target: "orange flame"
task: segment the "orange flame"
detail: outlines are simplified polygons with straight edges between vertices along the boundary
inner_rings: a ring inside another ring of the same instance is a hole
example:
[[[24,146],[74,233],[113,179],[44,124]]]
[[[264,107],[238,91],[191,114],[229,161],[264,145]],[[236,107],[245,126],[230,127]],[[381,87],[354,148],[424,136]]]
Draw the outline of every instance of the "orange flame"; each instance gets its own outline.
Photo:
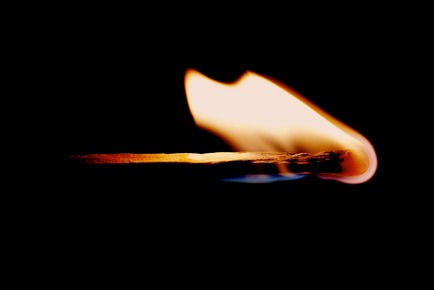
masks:
[[[270,78],[247,70],[237,81],[230,83],[224,83],[211,79],[194,69],[188,69],[185,74],[185,86],[188,104],[193,117],[198,126],[218,136],[236,151],[283,151],[296,153],[301,152],[313,153],[321,151],[348,149],[354,152],[355,157],[351,161],[354,172],[343,174],[319,174],[320,178],[336,180],[345,183],[353,184],[366,182],[374,175],[377,167],[377,155],[372,145],[364,136],[322,110],[317,106],[286,85]],[[284,165],[279,165],[279,172],[284,173],[290,173]]]

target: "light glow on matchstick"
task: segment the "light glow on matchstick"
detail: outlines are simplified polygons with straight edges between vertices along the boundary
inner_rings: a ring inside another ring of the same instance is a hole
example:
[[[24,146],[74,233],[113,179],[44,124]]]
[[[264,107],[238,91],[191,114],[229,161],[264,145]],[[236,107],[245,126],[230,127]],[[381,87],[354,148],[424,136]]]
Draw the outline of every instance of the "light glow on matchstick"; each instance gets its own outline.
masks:
[[[352,174],[318,174],[320,178],[336,180],[345,183],[356,184],[368,181],[375,174],[377,167],[377,155],[370,141],[355,130],[330,115],[288,86],[270,78],[250,71],[245,72],[237,81],[230,83],[223,83],[212,79],[193,69],[188,69],[185,74],[185,88],[190,111],[197,125],[221,138],[236,151],[282,151],[294,153],[302,152],[313,153],[321,151],[339,150],[350,149],[353,154],[351,159],[346,161],[345,167],[353,169]],[[276,164],[281,174],[292,174],[284,164]]]

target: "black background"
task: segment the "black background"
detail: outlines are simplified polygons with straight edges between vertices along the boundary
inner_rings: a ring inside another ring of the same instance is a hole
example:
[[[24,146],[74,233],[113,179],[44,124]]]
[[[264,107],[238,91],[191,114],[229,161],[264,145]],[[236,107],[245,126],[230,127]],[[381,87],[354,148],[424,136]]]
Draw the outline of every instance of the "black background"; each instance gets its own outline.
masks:
[[[392,47],[380,32],[376,34],[365,32],[363,26],[353,29],[351,35],[345,32],[334,34],[329,31],[319,31],[296,36],[293,29],[287,35],[267,33],[244,39],[242,31],[218,28],[206,37],[197,26],[171,26],[169,31],[161,31],[152,26],[101,22],[83,23],[75,19],[48,36],[50,45],[44,46],[44,57],[40,56],[34,74],[38,74],[40,67],[44,67],[42,100],[49,114],[45,119],[52,131],[46,149],[56,153],[56,163],[42,171],[42,179],[51,185],[45,199],[50,207],[59,213],[66,213],[72,219],[101,219],[107,223],[122,216],[138,215],[143,222],[143,216],[172,224],[179,220],[192,222],[238,216],[259,219],[270,216],[275,220],[288,215],[299,215],[319,222],[324,218],[330,222],[361,221],[389,214],[390,205],[402,203],[402,196],[390,191],[390,180],[386,177],[390,171],[389,137],[391,124],[390,103],[396,101],[394,76],[400,75],[400,65],[389,52]],[[248,70],[274,78],[293,88],[324,110],[362,134],[373,144],[378,156],[378,170],[367,183],[352,185],[310,177],[294,181],[263,184],[241,184],[220,182],[221,176],[229,173],[219,168],[150,166],[94,166],[73,164],[70,158],[72,154],[133,152],[142,153],[211,152],[228,150],[227,145],[214,136],[197,128],[188,109],[184,87],[184,74],[187,68],[193,68],[216,80],[232,81]]]
[[[294,197],[317,196],[339,200],[348,198],[355,204],[375,204],[389,199],[384,190],[391,146],[386,143],[394,129],[391,123],[395,121],[390,113],[397,102],[396,88],[400,81],[396,77],[406,70],[390,51],[395,48],[392,33],[384,34],[384,27],[367,27],[361,22],[346,31],[339,29],[342,23],[331,23],[323,29],[290,29],[287,34],[269,33],[250,34],[256,26],[234,26],[232,30],[221,23],[205,34],[199,29],[202,18],[183,19],[165,31],[137,22],[137,18],[108,21],[103,15],[78,19],[69,19],[49,33],[49,46],[45,46],[44,56],[39,59],[41,67],[45,67],[44,84],[47,91],[43,99],[50,110],[47,121],[54,130],[50,137],[53,141],[47,148],[57,153],[59,164],[52,171],[66,191],[70,187],[88,197],[103,195],[109,192],[111,196],[120,198],[131,193],[132,198],[158,198],[161,194],[178,197],[188,195],[229,197],[244,200],[243,194],[257,193],[263,198],[278,195],[285,204]],[[374,177],[364,184],[352,185],[310,178],[295,181],[266,184],[229,184],[219,182],[221,170],[191,168],[191,174],[182,168],[170,170],[140,166],[78,166],[71,164],[70,155],[85,153],[121,153],[125,152],[148,153],[199,152],[228,151],[228,146],[214,136],[197,128],[189,111],[184,88],[184,73],[189,68],[194,68],[214,79],[229,82],[238,78],[244,71],[249,70],[278,80],[293,88],[324,110],[362,134],[373,144],[378,156],[378,168]]]
[[[347,57],[334,54],[322,57],[308,53],[293,56],[289,53],[286,62],[233,62],[223,61],[203,62],[180,59],[153,62],[153,57],[139,57],[139,51],[132,54],[86,50],[76,55],[64,55],[60,60],[61,73],[57,87],[59,97],[64,105],[58,116],[62,122],[60,143],[62,167],[52,169],[57,179],[54,193],[48,195],[47,202],[62,222],[80,236],[110,236],[113,231],[129,240],[139,235],[156,247],[171,247],[170,253],[179,253],[183,240],[190,241],[203,236],[208,242],[217,232],[224,240],[258,231],[261,239],[266,235],[282,241],[288,239],[287,232],[293,230],[303,236],[296,241],[313,248],[338,235],[349,243],[369,243],[401,227],[403,219],[412,208],[404,206],[407,196],[395,191],[386,177],[390,169],[386,128],[390,125],[385,115],[389,84],[383,78],[384,66],[368,57],[355,56]],[[287,84],[331,114],[364,135],[373,145],[378,155],[378,169],[372,179],[362,184],[347,184],[310,177],[299,180],[264,184],[225,183],[220,180],[227,172],[217,167],[134,165],[95,166],[73,164],[69,158],[72,154],[134,152],[140,153],[209,152],[230,150],[226,144],[212,135],[197,128],[188,109],[184,88],[184,73],[187,68],[194,68],[217,80],[231,81],[247,70],[270,76]]]
[[[404,236],[416,236],[419,211],[416,179],[409,179],[405,161],[396,156],[403,146],[396,143],[407,130],[396,122],[410,111],[400,107],[412,94],[401,93],[412,73],[403,64],[402,51],[397,51],[403,41],[401,30],[391,24],[366,26],[373,20],[362,17],[348,26],[345,19],[322,29],[322,25],[333,19],[328,15],[311,30],[304,29],[313,18],[289,21],[286,17],[279,25],[257,30],[265,23],[259,15],[239,24],[224,26],[220,17],[216,29],[204,34],[203,21],[196,18],[189,24],[186,16],[171,23],[168,30],[162,30],[161,22],[153,20],[139,25],[107,15],[111,21],[99,20],[95,11],[89,18],[96,22],[86,24],[81,17],[71,17],[64,21],[50,21],[45,28],[36,31],[36,41],[29,41],[32,68],[25,72],[36,81],[31,90],[29,110],[38,114],[28,122],[33,134],[21,143],[32,156],[38,145],[43,143],[44,154],[37,154],[42,160],[30,169],[25,165],[18,170],[32,173],[29,182],[20,180],[15,185],[21,189],[43,182],[40,191],[26,190],[17,197],[31,206],[23,224],[33,226],[36,234],[28,237],[34,240],[37,235],[64,261],[76,261],[82,266],[93,256],[97,264],[109,263],[115,254],[135,256],[141,253],[157,256],[156,265],[164,256],[178,271],[195,256],[196,266],[217,260],[222,254],[225,266],[233,262],[233,253],[243,253],[245,262],[255,260],[256,248],[278,257],[283,253],[313,254],[323,258],[324,268],[340,253],[342,265],[363,259],[371,268],[381,256],[389,263],[398,260]],[[223,151],[229,149],[221,140],[197,128],[188,109],[184,88],[184,73],[187,68],[194,68],[216,80],[232,81],[247,69],[274,78],[293,88],[327,112],[362,134],[373,144],[378,156],[378,169],[372,179],[362,184],[351,185],[309,177],[298,180],[265,184],[241,184],[220,182],[220,177],[228,173],[220,168],[148,166],[101,166],[77,165],[69,159],[72,154],[132,152],[142,153],[201,152]],[[280,33],[270,34],[274,27],[285,28]],[[145,16],[133,19],[141,21]]]

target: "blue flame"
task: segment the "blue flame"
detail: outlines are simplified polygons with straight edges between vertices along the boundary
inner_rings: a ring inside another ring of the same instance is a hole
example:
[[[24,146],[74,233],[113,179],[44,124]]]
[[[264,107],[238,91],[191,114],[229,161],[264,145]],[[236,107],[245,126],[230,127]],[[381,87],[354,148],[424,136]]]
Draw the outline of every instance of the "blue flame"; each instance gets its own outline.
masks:
[[[270,175],[266,174],[251,174],[253,175],[248,175],[237,177],[232,178],[228,178],[221,180],[224,182],[250,183],[267,183],[283,181],[290,181],[300,179],[305,177],[309,175],[310,174],[274,174]]]

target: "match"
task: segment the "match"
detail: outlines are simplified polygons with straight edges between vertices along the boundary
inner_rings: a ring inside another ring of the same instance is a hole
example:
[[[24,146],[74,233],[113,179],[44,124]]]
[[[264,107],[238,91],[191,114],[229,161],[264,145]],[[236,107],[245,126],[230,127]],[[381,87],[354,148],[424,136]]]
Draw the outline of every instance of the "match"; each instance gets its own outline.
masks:
[[[286,164],[290,171],[298,173],[337,173],[341,175],[353,176],[361,174],[366,171],[369,166],[368,158],[363,154],[350,150],[333,150],[314,153],[263,152],[225,152],[203,153],[126,153],[100,154],[82,154],[72,155],[71,158],[81,163],[90,164],[105,164],[168,163],[203,164],[211,165],[224,163],[269,164]]]

